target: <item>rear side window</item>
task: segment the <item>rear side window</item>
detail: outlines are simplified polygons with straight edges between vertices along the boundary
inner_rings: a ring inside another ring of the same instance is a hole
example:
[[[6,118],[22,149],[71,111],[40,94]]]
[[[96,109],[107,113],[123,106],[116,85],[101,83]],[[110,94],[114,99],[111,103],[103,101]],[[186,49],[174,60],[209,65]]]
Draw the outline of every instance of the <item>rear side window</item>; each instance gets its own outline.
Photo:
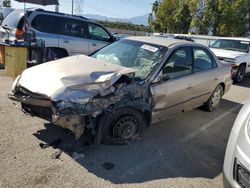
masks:
[[[59,34],[69,36],[81,38],[87,38],[88,34],[87,23],[83,21],[73,19],[61,18],[60,19],[60,25]]]
[[[205,49],[197,47],[195,47],[193,48],[194,58],[194,72],[204,71],[207,70],[211,69],[215,67],[215,63],[214,60],[209,52]]]
[[[49,15],[37,15],[33,20],[31,24],[32,27],[39,31],[48,33],[57,34],[57,28],[58,18],[60,18],[55,16]]]
[[[15,10],[14,10],[5,17],[1,25],[4,26],[11,28],[17,28],[18,24],[23,17],[23,12]]]
[[[110,40],[110,36],[106,30],[100,26],[92,23],[88,23],[89,37],[94,40],[110,41],[108,40]]]

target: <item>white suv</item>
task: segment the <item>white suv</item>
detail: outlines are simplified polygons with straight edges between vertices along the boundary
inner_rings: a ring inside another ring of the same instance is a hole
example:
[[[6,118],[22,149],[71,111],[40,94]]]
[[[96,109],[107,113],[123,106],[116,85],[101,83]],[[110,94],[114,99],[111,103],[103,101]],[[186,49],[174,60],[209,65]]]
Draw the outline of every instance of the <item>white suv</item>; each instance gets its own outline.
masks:
[[[115,40],[115,38],[107,29],[100,25],[86,18],[80,16],[76,16],[67,14],[45,11],[41,9],[31,10],[26,11],[26,17],[24,14],[23,10],[15,10],[5,17],[0,28],[1,38],[6,38],[7,31],[9,31],[9,38],[13,40],[19,32],[23,30],[35,33],[36,38],[44,40],[46,48],[50,48],[53,52],[57,54],[58,58],[70,55],[79,54],[85,54],[87,55],[109,44]],[[24,27],[24,17],[27,21]]]
[[[250,45],[250,39],[246,38],[220,38],[222,39],[217,39],[210,47],[211,49],[214,53],[219,59],[220,60],[231,64],[232,65],[233,75],[233,80],[236,82],[240,82],[243,80],[246,73],[250,73],[250,53],[249,49]]]

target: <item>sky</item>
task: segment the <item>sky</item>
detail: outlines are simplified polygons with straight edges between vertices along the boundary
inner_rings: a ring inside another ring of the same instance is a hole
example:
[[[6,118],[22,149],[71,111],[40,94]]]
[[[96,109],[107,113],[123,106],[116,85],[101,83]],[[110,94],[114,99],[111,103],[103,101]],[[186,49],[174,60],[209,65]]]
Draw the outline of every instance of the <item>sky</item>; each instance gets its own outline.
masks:
[[[155,0],[82,0],[83,2],[83,14],[96,14],[109,17],[122,18],[130,18],[132,17],[144,15],[151,12],[152,4]],[[60,5],[59,10],[61,12],[67,13],[71,13],[72,1],[73,0],[59,0]],[[48,10],[55,10],[55,6],[44,6],[46,7],[26,3],[26,7],[29,8],[33,7],[42,8]],[[24,8],[24,4],[11,0],[12,6],[14,8]],[[79,0],[75,0],[73,1],[77,1]]]

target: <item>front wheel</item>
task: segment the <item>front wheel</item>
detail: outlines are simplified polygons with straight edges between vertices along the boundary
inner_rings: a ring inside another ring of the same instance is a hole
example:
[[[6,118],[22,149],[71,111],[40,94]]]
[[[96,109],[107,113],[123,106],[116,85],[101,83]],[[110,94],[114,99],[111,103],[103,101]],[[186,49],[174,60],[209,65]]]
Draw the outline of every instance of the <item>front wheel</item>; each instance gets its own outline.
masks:
[[[211,95],[209,99],[204,105],[205,106],[203,106],[206,111],[210,111],[210,112],[215,110],[220,103],[221,99],[223,95],[223,87],[220,85],[218,85],[215,89]]]
[[[245,75],[245,65],[240,65],[238,69],[237,73],[233,79],[236,83],[239,83],[244,79]]]
[[[112,113],[108,114],[104,119],[100,120],[106,122],[102,125],[106,127],[104,129],[103,142],[107,144],[127,144],[131,143],[135,141],[139,138],[142,137],[147,127],[147,122],[145,116],[139,111],[132,108],[121,108]]]

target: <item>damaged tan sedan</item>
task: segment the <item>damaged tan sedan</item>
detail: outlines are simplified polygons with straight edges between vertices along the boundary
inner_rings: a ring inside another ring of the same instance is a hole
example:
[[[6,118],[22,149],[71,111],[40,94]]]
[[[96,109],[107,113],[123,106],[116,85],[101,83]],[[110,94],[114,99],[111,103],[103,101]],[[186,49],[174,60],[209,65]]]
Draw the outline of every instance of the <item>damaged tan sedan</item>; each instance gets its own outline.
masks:
[[[77,139],[84,134],[91,134],[94,143],[129,143],[142,136],[147,127],[151,124],[167,118],[174,114],[202,106],[208,111],[213,111],[218,105],[224,93],[228,91],[232,85],[231,74],[231,66],[222,64],[207,47],[191,42],[180,40],[152,37],[130,37],[112,44],[96,52],[89,57],[82,55],[73,56],[39,65],[25,70],[14,82],[10,99],[20,102],[25,113],[51,121],[55,124],[73,131]]]

